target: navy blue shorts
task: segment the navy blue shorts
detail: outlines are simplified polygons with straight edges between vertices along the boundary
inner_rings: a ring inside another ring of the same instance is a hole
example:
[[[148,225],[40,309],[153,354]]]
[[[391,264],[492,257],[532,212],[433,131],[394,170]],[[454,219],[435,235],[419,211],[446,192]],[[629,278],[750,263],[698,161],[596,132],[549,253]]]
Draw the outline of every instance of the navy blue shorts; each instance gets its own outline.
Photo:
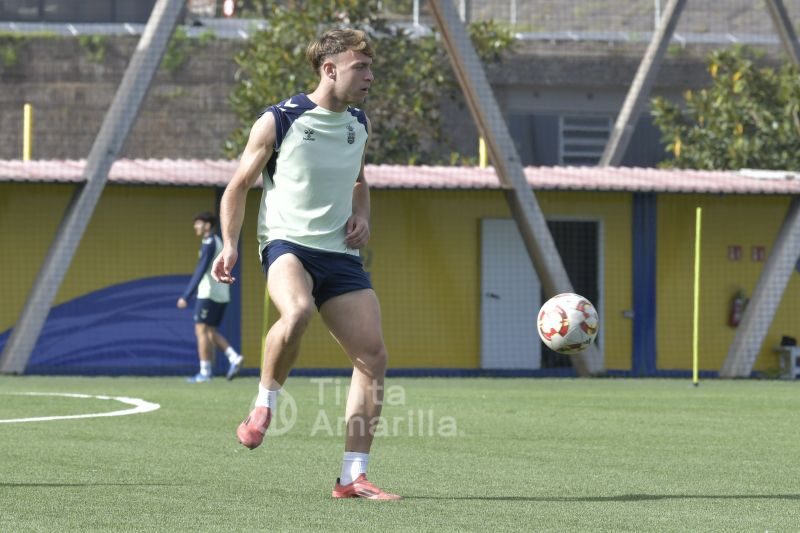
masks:
[[[326,301],[336,296],[363,289],[372,289],[369,275],[363,268],[363,259],[358,256],[342,253],[324,251],[303,246],[284,240],[276,240],[268,243],[262,253],[262,267],[266,275],[271,264],[280,256],[288,253],[297,257],[306,271],[310,274],[313,284],[312,293],[318,310]]]
[[[222,320],[227,303],[216,302],[210,299],[197,299],[195,306],[193,320],[194,318],[195,323],[203,323],[214,327],[218,327]]]

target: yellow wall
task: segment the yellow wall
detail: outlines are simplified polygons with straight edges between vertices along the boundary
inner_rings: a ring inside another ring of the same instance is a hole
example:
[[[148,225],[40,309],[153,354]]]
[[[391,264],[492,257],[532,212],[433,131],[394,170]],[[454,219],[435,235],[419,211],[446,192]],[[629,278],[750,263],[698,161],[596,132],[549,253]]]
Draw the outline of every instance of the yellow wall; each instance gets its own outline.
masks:
[[[194,215],[201,210],[214,210],[215,192],[211,189],[120,186],[110,184],[105,190],[55,300],[56,305],[105,287],[132,280],[154,276],[191,273],[196,263],[199,241],[192,228]],[[72,185],[2,183],[0,189],[0,252],[6,260],[3,269],[2,290],[5,305],[0,306],[0,332],[12,327],[19,315],[74,190]]]
[[[743,289],[749,298],[765,263],[751,261],[751,247],[764,246],[769,255],[788,206],[788,197],[754,196],[661,195],[658,202],[657,331],[658,367],[662,369],[691,368],[692,346],[692,304],[695,207],[702,207],[700,319],[699,356],[701,369],[719,371],[735,333],[735,329],[727,325],[730,302],[737,289]],[[755,365],[755,370],[774,370],[779,363],[772,349],[779,344],[781,335],[790,335],[800,339],[800,302],[800,275],[794,273]],[[737,262],[728,260],[728,245],[741,245],[743,258]]]
[[[384,331],[392,367],[478,368],[480,358],[480,219],[511,217],[502,192],[487,190],[380,190],[373,190],[372,239],[364,254],[383,308]],[[657,325],[658,368],[663,369],[690,369],[691,362],[692,261],[695,205],[704,207],[700,356],[702,369],[719,370],[735,331],[726,325],[731,296],[740,287],[750,296],[764,263],[750,261],[751,246],[764,245],[769,253],[789,202],[787,197],[755,196],[661,195],[658,202]],[[192,272],[199,244],[191,228],[193,214],[214,207],[214,189],[119,186],[107,187],[55,302],[56,305],[107,286],[145,277]],[[542,192],[536,194],[547,217],[601,220],[603,231],[603,294],[601,311],[606,366],[611,369],[630,370],[632,322],[622,316],[631,306],[631,195],[624,193]],[[73,191],[73,185],[1,183],[0,188],[0,251],[5,259],[1,281],[4,305],[0,307],[0,332],[15,323]],[[260,365],[264,315],[264,279],[256,252],[255,225],[260,190],[249,194],[241,245],[242,347],[247,368]],[[800,338],[800,275],[793,275],[755,369],[770,370],[777,368],[777,356],[771,351],[783,334]],[[298,368],[347,367],[348,361],[317,316],[306,334]],[[727,245],[742,245],[742,261],[728,262]],[[273,307],[270,320],[277,316]]]
[[[264,326],[264,314],[263,310],[265,294],[265,280],[258,255],[258,243],[256,237],[257,218],[261,189],[249,191],[245,211],[245,218],[240,237],[239,249],[240,253],[242,314],[242,353],[245,358],[244,367],[260,367],[262,350],[262,338],[265,331]],[[273,310],[272,317],[278,316]]]
[[[4,303],[0,308],[0,332],[5,331],[15,323],[21,311],[61,219],[74,189],[74,185],[30,184],[0,183],[0,254],[4,258],[0,283]]]
[[[502,192],[482,190],[372,190],[372,240],[364,253],[374,286],[382,304],[384,333],[392,367],[478,368],[480,363],[480,219],[485,218],[509,218],[510,214]],[[605,235],[605,296],[604,317],[606,362],[614,369],[630,369],[631,323],[622,317],[622,311],[631,307],[630,276],[630,196],[623,193],[605,193],[543,192],[538,195],[546,216],[603,220]],[[298,368],[347,367],[348,361],[317,316],[304,337]],[[259,295],[263,293],[263,279],[250,288],[250,275],[259,265],[248,259],[243,335],[245,350],[252,350],[261,342],[252,338],[260,327],[255,317],[262,317]],[[255,233],[253,215],[257,209],[257,199],[254,191],[249,202],[244,238]],[[269,319],[275,320],[276,312],[272,307]],[[533,327],[536,310],[532,310]]]

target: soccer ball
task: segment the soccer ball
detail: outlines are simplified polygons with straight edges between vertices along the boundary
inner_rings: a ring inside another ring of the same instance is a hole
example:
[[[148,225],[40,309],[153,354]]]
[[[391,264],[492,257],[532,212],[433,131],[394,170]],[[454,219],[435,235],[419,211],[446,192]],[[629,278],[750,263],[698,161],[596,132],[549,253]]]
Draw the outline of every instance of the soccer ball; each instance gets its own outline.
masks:
[[[538,315],[538,329],[541,339],[547,346],[558,353],[570,355],[582,352],[594,341],[598,331],[598,316],[595,308],[589,300],[577,294],[571,293],[561,293],[548,300],[541,308]]]

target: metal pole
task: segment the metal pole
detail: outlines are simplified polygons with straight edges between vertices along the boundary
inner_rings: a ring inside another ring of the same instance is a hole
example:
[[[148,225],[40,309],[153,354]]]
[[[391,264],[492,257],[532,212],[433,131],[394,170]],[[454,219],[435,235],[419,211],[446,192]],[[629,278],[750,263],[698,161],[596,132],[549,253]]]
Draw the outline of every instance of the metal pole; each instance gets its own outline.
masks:
[[[784,5],[783,0],[767,0],[766,4],[780,37],[782,43],[787,53],[795,65],[800,65],[800,46],[790,18]]]
[[[106,183],[109,170],[117,157],[138,115],[139,110],[171,37],[184,4],[184,0],[157,0],[147,24],[89,154],[84,172],[85,183],[77,188],[62,220],[42,266],[36,278],[25,305],[0,358],[0,372],[18,374],[23,372],[34,348],[52,304],[76,251]]]
[[[510,0],[510,24],[512,28],[516,26],[517,24],[517,4],[516,0]]]
[[[628,145],[645,100],[650,94],[652,85],[679,19],[687,0],[668,0],[664,13],[644,56],[629,90],[599,164],[601,166],[618,166],[621,162]]]
[[[661,4],[660,0],[654,0],[654,30],[658,29],[660,20],[661,18]]]
[[[471,22],[471,0],[459,0],[459,14],[461,19],[463,23],[468,24]]]

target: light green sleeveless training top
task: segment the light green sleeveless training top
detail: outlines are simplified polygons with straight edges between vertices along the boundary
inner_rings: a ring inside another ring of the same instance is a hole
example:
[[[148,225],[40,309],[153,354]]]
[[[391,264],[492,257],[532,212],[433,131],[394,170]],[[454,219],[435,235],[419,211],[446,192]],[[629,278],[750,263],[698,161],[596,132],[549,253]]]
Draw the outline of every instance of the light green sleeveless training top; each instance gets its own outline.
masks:
[[[348,248],[345,243],[346,222],[351,215],[353,189],[360,170],[365,145],[368,136],[366,115],[360,109],[350,108],[343,112],[333,112],[319,107],[304,94],[299,94],[265,110],[273,114],[276,124],[276,139],[273,155],[265,168],[264,185],[258,219],[259,254],[263,251],[269,241],[280,239],[320,250],[358,255],[358,250]]]

